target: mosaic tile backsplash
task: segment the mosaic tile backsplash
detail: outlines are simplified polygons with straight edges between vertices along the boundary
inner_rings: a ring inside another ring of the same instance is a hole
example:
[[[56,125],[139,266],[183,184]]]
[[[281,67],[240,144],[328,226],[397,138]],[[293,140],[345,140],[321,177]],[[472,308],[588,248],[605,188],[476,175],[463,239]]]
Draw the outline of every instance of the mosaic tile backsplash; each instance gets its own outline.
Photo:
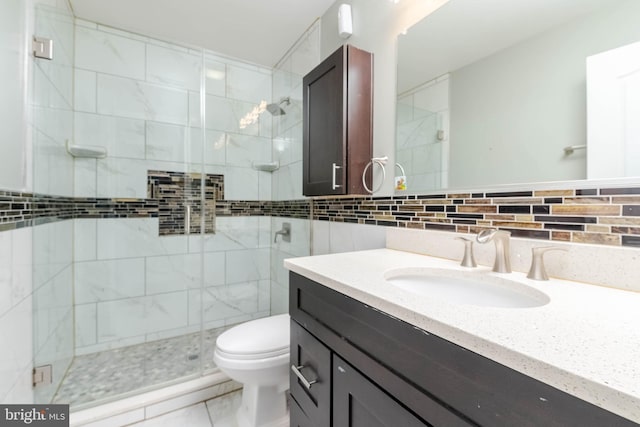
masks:
[[[494,227],[511,231],[514,237],[607,245],[640,247],[640,187],[623,188],[594,188],[559,190],[540,190],[508,192],[451,193],[386,197],[324,198],[310,200],[274,201],[230,201],[217,198],[215,205],[215,216],[270,216],[300,218],[309,218],[312,212],[315,220],[437,230],[465,233],[476,233],[483,228]],[[165,202],[157,198],[143,199],[68,198],[0,191],[0,231],[35,225],[46,222],[77,218],[159,217]],[[212,178],[211,186],[223,183]]]
[[[313,213],[314,219],[408,228],[438,230],[465,233],[476,233],[484,228],[493,227],[510,231],[516,237],[594,244],[640,247],[640,188],[591,188],[585,189],[521,191],[511,192],[453,193],[427,195],[334,199],[318,200],[314,202]]]

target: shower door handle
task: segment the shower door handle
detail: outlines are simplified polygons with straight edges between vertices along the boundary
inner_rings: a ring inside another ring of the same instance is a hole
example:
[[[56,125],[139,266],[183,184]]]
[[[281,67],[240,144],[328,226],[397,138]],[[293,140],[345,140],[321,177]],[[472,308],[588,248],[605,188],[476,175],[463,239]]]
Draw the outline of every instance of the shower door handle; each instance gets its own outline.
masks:
[[[336,183],[336,173],[337,169],[341,169],[343,167],[336,164],[337,163],[332,163],[332,190],[335,190],[341,187],[343,186]]]
[[[185,235],[189,235],[190,233],[191,219],[191,206],[187,205],[186,207],[185,205],[185,219],[184,221]]]
[[[305,388],[310,389],[313,384],[317,383],[317,378],[311,381],[307,380],[304,376],[300,370],[306,367],[303,365],[298,366],[292,365],[291,364],[291,369],[292,371],[298,378],[304,386]]]

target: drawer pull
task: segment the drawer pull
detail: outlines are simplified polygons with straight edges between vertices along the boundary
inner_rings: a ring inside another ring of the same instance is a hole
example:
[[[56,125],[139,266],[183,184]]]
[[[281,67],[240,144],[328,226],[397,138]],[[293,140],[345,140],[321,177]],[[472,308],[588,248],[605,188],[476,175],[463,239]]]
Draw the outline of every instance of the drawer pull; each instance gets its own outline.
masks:
[[[291,365],[291,369],[293,372],[307,389],[310,389],[313,384],[317,383],[317,379],[315,379],[311,381],[307,380],[304,376],[300,371],[302,369],[306,366],[302,365],[296,367],[295,365]]]

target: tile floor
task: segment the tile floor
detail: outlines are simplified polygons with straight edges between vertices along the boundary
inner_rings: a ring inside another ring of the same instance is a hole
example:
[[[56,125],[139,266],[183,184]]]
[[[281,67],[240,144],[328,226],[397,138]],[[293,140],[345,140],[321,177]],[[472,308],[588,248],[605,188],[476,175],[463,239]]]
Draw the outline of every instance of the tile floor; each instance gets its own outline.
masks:
[[[235,411],[239,408],[241,401],[241,391],[236,391],[208,401],[184,408],[150,419],[130,425],[129,427],[220,427],[237,427],[235,420]]]
[[[58,391],[54,397],[53,403],[71,404],[71,408],[106,401],[142,389],[151,389],[162,384],[200,372],[200,333],[195,333],[162,340],[75,357]],[[216,338],[229,327],[207,330],[204,335],[203,372],[214,370],[213,354]]]

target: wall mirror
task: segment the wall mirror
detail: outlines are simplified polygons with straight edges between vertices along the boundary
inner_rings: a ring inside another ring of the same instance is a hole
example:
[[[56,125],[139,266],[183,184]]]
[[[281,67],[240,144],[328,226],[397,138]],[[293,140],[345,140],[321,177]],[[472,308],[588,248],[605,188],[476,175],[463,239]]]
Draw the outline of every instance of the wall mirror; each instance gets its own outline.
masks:
[[[396,193],[402,194],[514,184],[640,176],[640,119],[640,42],[640,3],[636,0],[451,0],[398,37],[396,144]]]

